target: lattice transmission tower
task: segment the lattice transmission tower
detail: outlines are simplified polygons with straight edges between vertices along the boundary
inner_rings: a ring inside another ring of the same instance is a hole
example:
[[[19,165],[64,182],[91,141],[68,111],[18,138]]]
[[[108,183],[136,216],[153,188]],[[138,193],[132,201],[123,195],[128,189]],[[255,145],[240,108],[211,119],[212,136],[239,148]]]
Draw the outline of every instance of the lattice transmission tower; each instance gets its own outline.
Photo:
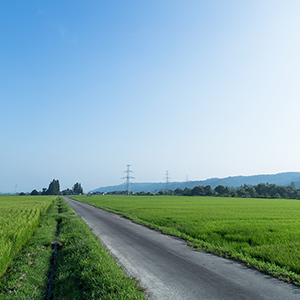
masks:
[[[170,179],[169,172],[167,169],[165,177],[166,183],[166,191],[170,190],[169,189],[169,187]]]
[[[129,175],[131,174],[130,173],[134,172],[130,170],[130,166],[132,165],[127,165],[127,170],[123,172],[126,173],[126,176],[121,179],[126,179],[125,185],[126,184],[127,195],[130,195],[131,193],[130,186],[131,184],[130,179],[134,179],[134,177]]]

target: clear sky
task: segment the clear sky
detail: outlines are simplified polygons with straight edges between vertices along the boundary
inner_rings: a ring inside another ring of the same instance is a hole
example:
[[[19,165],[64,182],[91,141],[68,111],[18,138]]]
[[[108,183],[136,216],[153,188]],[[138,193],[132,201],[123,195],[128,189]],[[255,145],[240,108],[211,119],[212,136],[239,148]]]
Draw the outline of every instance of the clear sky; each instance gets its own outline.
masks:
[[[60,0],[18,0],[0,2],[0,125],[1,131],[0,192],[14,192],[17,184],[17,192],[46,188],[52,179],[59,179],[62,189],[71,188],[76,181],[80,182],[86,192],[101,186],[120,184],[127,164],[131,165],[136,182],[162,182],[168,169],[172,181],[198,180],[239,175],[268,174],[300,170],[300,0],[277,1],[273,0],[230,1],[174,0],[145,1],[135,0],[96,1]]]

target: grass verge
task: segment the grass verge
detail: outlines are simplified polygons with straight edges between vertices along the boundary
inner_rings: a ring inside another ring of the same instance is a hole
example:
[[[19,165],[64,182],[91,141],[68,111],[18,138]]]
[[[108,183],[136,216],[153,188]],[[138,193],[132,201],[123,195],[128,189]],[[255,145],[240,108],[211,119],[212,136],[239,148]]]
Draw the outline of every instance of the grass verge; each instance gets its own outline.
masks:
[[[86,299],[146,299],[136,281],[126,276],[123,272],[121,267],[116,264],[114,260],[101,244],[99,240],[79,217],[75,215],[71,208],[62,198],[58,198],[47,213],[42,216],[40,224],[33,236],[14,259],[7,271],[0,279],[0,299]],[[59,245],[55,259],[53,259],[53,244]],[[52,269],[54,269],[53,280],[49,289],[49,279]]]
[[[53,295],[55,299],[116,299],[120,300],[125,299],[146,299],[135,281],[129,278],[122,272],[122,268],[118,266],[107,251],[101,244],[98,238],[94,235],[83,221],[77,216],[70,217],[66,215],[62,217],[59,235],[57,240],[63,246],[58,252],[55,264],[55,274]],[[65,201],[63,205],[68,205]]]

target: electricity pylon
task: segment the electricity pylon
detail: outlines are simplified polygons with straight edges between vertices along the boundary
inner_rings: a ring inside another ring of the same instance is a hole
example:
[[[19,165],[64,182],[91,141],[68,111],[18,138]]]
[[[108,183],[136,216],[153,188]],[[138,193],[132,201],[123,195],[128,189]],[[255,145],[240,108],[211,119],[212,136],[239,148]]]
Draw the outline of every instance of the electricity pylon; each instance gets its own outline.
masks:
[[[126,174],[126,176],[121,179],[126,179],[125,185],[126,184],[127,195],[130,195],[131,191],[130,190],[130,183],[131,185],[130,179],[134,179],[134,177],[132,176],[130,176],[130,172],[134,172],[130,170],[130,166],[132,165],[127,165],[127,170],[123,172],[127,173]]]
[[[169,175],[169,171],[167,169],[165,178],[166,182],[166,191],[170,190],[169,189],[169,179],[170,179]]]

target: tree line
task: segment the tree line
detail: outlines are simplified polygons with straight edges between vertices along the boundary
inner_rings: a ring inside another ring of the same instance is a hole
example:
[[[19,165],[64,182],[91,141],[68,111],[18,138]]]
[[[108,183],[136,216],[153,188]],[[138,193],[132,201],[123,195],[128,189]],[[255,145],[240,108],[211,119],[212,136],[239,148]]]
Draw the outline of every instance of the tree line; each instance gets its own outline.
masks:
[[[72,189],[67,188],[66,190],[60,191],[60,185],[59,180],[53,179],[50,183],[48,187],[49,188],[43,188],[42,191],[38,191],[35,189],[29,194],[32,195],[74,195],[83,194],[83,189],[80,182],[79,184],[78,182],[73,185]],[[23,192],[22,195],[24,194],[25,195]]]
[[[219,185],[213,189],[212,189],[210,185],[204,186],[196,186],[192,188],[188,188],[182,189],[178,188],[174,190],[160,191],[156,193],[144,192],[138,192],[134,195],[167,195],[190,196],[203,196],[228,197],[251,198],[273,198],[296,199],[300,199],[300,189],[296,189],[293,183],[289,186],[279,186],[275,184],[261,183],[253,186],[244,185],[240,187],[236,188],[231,188],[227,186]]]

